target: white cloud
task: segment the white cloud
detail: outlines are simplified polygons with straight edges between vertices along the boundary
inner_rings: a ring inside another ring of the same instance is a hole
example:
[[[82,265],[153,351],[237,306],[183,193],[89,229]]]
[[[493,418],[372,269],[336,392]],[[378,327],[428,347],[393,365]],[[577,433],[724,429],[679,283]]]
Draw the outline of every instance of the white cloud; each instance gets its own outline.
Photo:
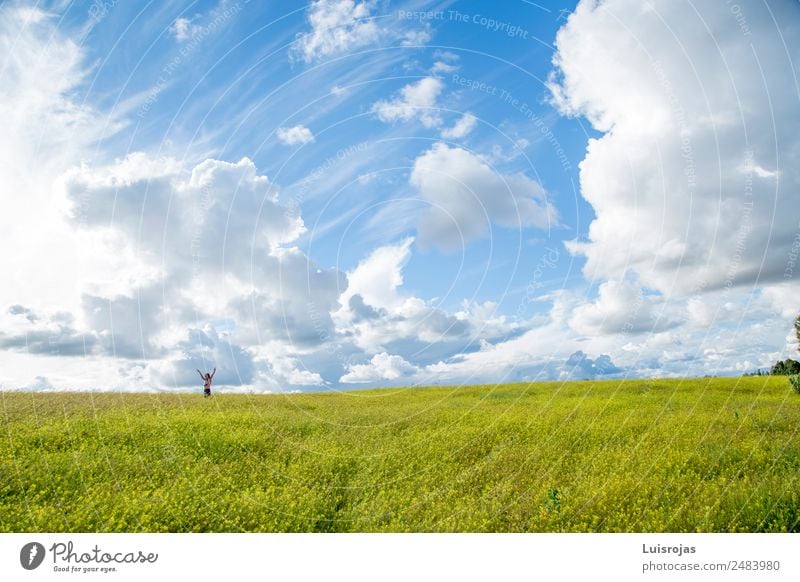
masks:
[[[381,31],[372,18],[372,2],[357,2],[353,0],[317,0],[309,6],[306,17],[311,28],[310,32],[299,35],[292,49],[291,54],[307,63],[326,57],[330,57],[360,48],[379,41]]]
[[[696,5],[697,14],[669,1],[606,0],[581,2],[557,36],[554,61],[558,73],[550,80],[556,103],[565,114],[584,115],[603,136],[590,139],[580,170],[581,192],[597,214],[589,229],[588,240],[571,243],[570,250],[588,258],[584,271],[591,278],[621,279],[630,269],[645,286],[669,294],[770,282],[782,279],[794,236],[798,233],[796,188],[800,180],[800,134],[794,121],[800,118],[795,82],[789,73],[800,56],[796,44],[784,45],[784,39],[796,38],[800,30],[789,2],[770,9],[763,5],[747,7],[748,35],[743,34],[725,3]]]
[[[462,309],[454,314],[457,319],[467,322],[470,327],[471,338],[486,341],[507,336],[522,330],[522,324],[500,313],[500,307],[498,303],[493,301],[487,301],[480,303],[464,300],[462,304]]]
[[[255,165],[247,157],[234,164],[217,160],[206,160],[185,173],[169,159],[151,169],[152,177],[129,174],[129,167],[147,168],[147,155],[135,154],[136,163],[131,164],[131,156],[109,167],[73,172],[66,181],[71,199],[85,205],[80,226],[94,229],[111,227],[120,233],[155,265],[160,266],[163,283],[170,289],[160,300],[161,307],[178,313],[180,308],[169,304],[185,301],[204,317],[226,318],[236,314],[239,339],[248,345],[259,343],[260,337],[284,341],[300,346],[319,342],[319,330],[331,328],[329,312],[336,303],[345,279],[334,270],[321,270],[298,249],[289,245],[306,230],[296,208],[279,203],[277,191],[265,176],[258,175]],[[159,304],[144,303],[139,292],[134,306],[152,312]]]
[[[588,335],[625,333],[632,334],[644,332],[655,333],[678,325],[664,310],[664,303],[661,297],[651,295],[646,296],[640,287],[628,282],[608,281],[600,285],[597,301],[581,304],[575,308],[569,322],[571,327],[579,333]]]
[[[28,391],[45,392],[51,392],[56,390],[56,389],[47,377],[41,376],[37,376],[32,383],[24,387],[24,390]]]
[[[121,293],[89,292],[93,278],[83,282],[82,302],[74,325],[47,318],[24,305],[14,305],[8,316],[19,322],[20,329],[7,328],[0,338],[3,348],[62,355],[96,355],[151,361],[137,377],[158,385],[187,386],[195,384],[195,369],[204,361],[218,364],[220,385],[249,386],[269,375],[277,382],[319,385],[321,378],[313,372],[290,368],[292,360],[256,359],[256,347],[267,341],[277,357],[304,352],[323,343],[322,334],[334,335],[330,312],[338,306],[338,298],[347,281],[338,271],[320,269],[291,243],[305,230],[296,208],[278,203],[277,191],[267,178],[258,174],[254,164],[247,157],[234,164],[210,159],[185,170],[177,161],[136,153],[108,165],[92,168],[86,165],[69,171],[61,181],[71,205],[72,227],[85,232],[103,231],[121,248],[130,249],[153,269],[149,278],[136,280]]]
[[[96,143],[124,127],[121,121],[72,100],[86,76],[81,48],[55,30],[53,19],[42,13],[0,9],[0,44],[13,56],[0,71],[0,112],[6,121],[0,136],[0,189],[26,195],[10,197],[0,217],[4,241],[14,241],[17,251],[0,255],[0,268],[16,275],[0,286],[0,368],[4,369],[3,388],[36,388],[35,375],[46,377],[52,385],[74,389],[156,390],[163,387],[196,385],[195,368],[205,361],[219,368],[218,382],[244,389],[264,389],[262,382],[317,385],[322,379],[315,371],[294,367],[292,354],[306,353],[323,343],[322,334],[335,335],[330,315],[346,282],[343,273],[319,268],[291,243],[306,229],[296,207],[279,203],[277,189],[246,157],[235,163],[211,159],[191,165],[138,152],[112,162],[91,161]],[[262,338],[274,356],[270,360],[259,353]]]
[[[164,324],[164,315],[169,304],[163,295],[164,290],[160,285],[153,284],[137,288],[128,295],[105,297],[84,293],[82,300],[82,318],[92,333],[96,335],[100,349],[107,355],[120,358],[150,358],[162,355],[159,347],[154,342],[154,338]]]
[[[521,380],[540,379],[558,377],[564,363],[570,354],[581,349],[606,352],[610,351],[591,343],[587,344],[575,341],[575,334],[554,316],[560,307],[555,305],[547,320],[539,325],[514,338],[492,344],[483,344],[480,350],[462,353],[426,366],[417,379],[418,383],[498,383]]]
[[[634,332],[625,319],[619,319],[620,310],[609,308],[612,301],[600,299],[594,304],[587,304],[583,296],[573,291],[560,291],[538,300],[552,302],[551,310],[523,332],[498,341],[482,342],[480,350],[466,351],[424,366],[413,378],[414,383],[489,383],[569,377],[578,378],[630,376],[635,377],[681,377],[737,373],[767,367],[776,360],[796,355],[797,344],[792,337],[791,319],[779,311],[783,302],[777,295],[754,293],[743,289],[731,294],[721,290],[701,296],[702,301],[720,306],[721,316],[704,326],[687,312],[685,299],[664,300],[644,294],[643,301],[654,300],[653,305],[637,308],[635,304],[641,290],[631,283],[625,283],[622,289],[616,288],[612,294],[616,300],[623,294],[631,299],[630,321],[640,329]],[[582,309],[594,317],[589,335],[578,334],[574,328],[575,314]],[[668,313],[670,325],[655,326],[669,331],[650,331],[647,326],[655,320],[641,317],[640,309],[665,320]],[[610,315],[607,321],[597,315],[602,308]]]
[[[436,74],[444,73],[445,74],[453,73],[459,69],[459,66],[439,60],[434,62],[434,64],[431,69],[431,73]]]
[[[270,353],[265,355],[270,367],[271,374],[278,380],[278,387],[287,384],[291,386],[319,386],[324,384],[324,381],[319,373],[311,371],[307,369],[301,369],[302,365],[297,358],[283,357]]]
[[[349,366],[347,373],[341,377],[340,382],[345,383],[363,383],[401,380],[410,377],[419,369],[398,355],[391,355],[384,352],[373,356],[367,364],[358,364]]]
[[[477,118],[471,113],[465,113],[454,125],[453,127],[444,129],[441,133],[442,138],[449,139],[459,139],[468,135],[474,128],[477,122]]]
[[[356,268],[347,274],[348,282],[347,290],[342,294],[342,302],[345,306],[354,295],[358,295],[371,306],[379,308],[396,309],[402,304],[403,300],[396,291],[403,283],[402,269],[411,257],[411,246],[414,242],[414,238],[407,238],[399,244],[380,247],[376,249],[366,258],[360,262]]]
[[[391,351],[400,356],[413,357],[415,361],[431,360],[478,345],[481,340],[495,340],[520,331],[519,324],[499,314],[497,304],[491,302],[477,303],[465,301],[460,311],[451,313],[403,289],[403,270],[411,258],[413,238],[408,238],[397,244],[384,246],[374,250],[351,271],[347,273],[347,288],[340,298],[341,307],[332,315],[338,332],[353,342],[355,346],[369,354]]]
[[[98,342],[96,333],[76,329],[75,317],[70,313],[63,311],[40,312],[19,304],[10,306],[5,312],[0,313],[0,349],[20,351],[25,353],[49,356],[83,356],[93,352]]]
[[[190,39],[202,29],[200,26],[192,23],[191,19],[181,17],[181,18],[176,19],[172,26],[170,27],[170,31],[178,42],[183,42]]]
[[[788,280],[780,284],[770,286],[764,289],[761,302],[766,308],[770,309],[773,313],[782,317],[788,320],[793,319],[800,313],[800,302],[797,297],[800,297],[800,282]]]
[[[432,38],[432,34],[429,27],[421,29],[414,29],[406,31],[401,38],[401,46],[425,46]]]
[[[400,121],[406,122],[417,118],[426,128],[438,127],[442,122],[439,112],[437,100],[444,87],[442,80],[437,77],[430,76],[405,86],[391,99],[378,101],[373,105],[372,110],[381,121],[388,123]]]
[[[511,146],[506,151],[500,144],[494,144],[492,147],[490,159],[491,163],[506,162],[510,162],[518,158],[523,154],[525,150],[531,143],[525,138],[517,138]]]
[[[255,267],[261,272],[253,281],[253,287],[247,292],[232,297],[224,311],[236,317],[237,324],[242,328],[237,334],[249,345],[259,345],[265,342],[276,342],[274,348],[289,353],[302,353],[334,339],[335,333],[331,312],[338,308],[338,298],[347,285],[344,274],[335,269],[321,269],[297,247],[276,249],[262,264]]]
[[[454,250],[474,238],[486,234],[493,224],[510,228],[549,228],[557,221],[555,208],[548,202],[545,192],[539,184],[521,173],[507,175],[501,174],[489,167],[483,159],[464,149],[438,143],[415,160],[409,181],[431,206],[420,214],[417,226],[420,243],[424,246],[437,246],[446,250]]]
[[[120,130],[125,124],[114,115],[108,115],[74,98],[87,79],[82,48],[60,32],[55,17],[35,9],[3,5],[0,9],[0,52],[3,56],[0,68],[0,118],[3,122],[0,138],[0,191],[3,197],[3,210],[0,214],[0,229],[7,247],[13,241],[14,252],[0,252],[0,271],[15,274],[6,278],[0,288],[0,306],[23,302],[34,308],[76,309],[80,303],[80,284],[91,275],[102,273],[109,284],[137,268],[137,260],[128,254],[109,249],[102,236],[79,236],[64,219],[65,199],[55,180],[63,171],[84,159],[90,159],[96,143]]]
[[[277,131],[277,137],[283,144],[291,146],[299,144],[306,144],[316,141],[312,131],[303,125],[297,125],[289,128],[279,128]]]
[[[123,235],[138,249],[159,257],[160,261],[149,261],[165,270],[171,277],[203,279],[200,275],[231,273],[244,280],[256,277],[259,269],[253,270],[253,260],[266,256],[274,248],[294,240],[306,230],[296,209],[278,203],[278,192],[265,176],[260,176],[251,160],[244,158],[235,163],[209,159],[185,171],[177,161],[169,159],[156,160],[143,153],[134,153],[111,164],[94,168],[85,166],[68,171],[63,181],[71,207],[73,225],[83,229],[111,229]]]
[[[743,371],[797,353],[791,327],[800,291],[788,270],[798,231],[795,192],[798,183],[797,108],[771,22],[760,8],[747,9],[753,35],[745,43],[727,23],[728,13],[698,6],[714,35],[668,3],[653,6],[677,34],[686,54],[654,14],[629,1],[610,0],[596,5],[583,3],[559,36],[554,98],[563,112],[587,116],[603,136],[591,140],[581,170],[581,190],[597,212],[587,239],[569,245],[588,259],[585,273],[601,284],[596,300],[567,291],[552,295],[553,309],[530,323],[503,316],[496,302],[467,302],[454,313],[404,289],[404,270],[413,258],[414,238],[370,250],[350,273],[320,268],[296,246],[305,228],[298,209],[280,201],[277,188],[250,160],[186,162],[136,152],[113,162],[95,158],[99,143],[125,123],[76,99],[90,75],[81,46],[60,34],[54,19],[36,9],[0,9],[0,49],[11,56],[0,71],[0,191],[25,194],[5,197],[0,230],[15,252],[0,253],[0,269],[9,275],[0,288],[0,369],[3,388],[152,390],[197,384],[195,367],[218,367],[220,385],[239,391],[344,383],[492,382],[533,378],[695,374]],[[409,183],[431,207],[416,216],[417,244],[450,250],[494,228],[546,228],[557,219],[541,186],[523,174],[498,174],[490,160],[511,160],[519,153],[496,148],[490,158],[438,143],[415,159]],[[307,62],[384,40],[370,18],[374,3],[316,2],[308,9],[313,31],[299,40],[292,55]],[[439,108],[444,86],[435,75],[456,69],[457,56],[438,52],[431,74],[372,107],[384,122],[415,121],[454,140],[468,135],[477,122],[470,112],[446,129]],[[314,140],[310,129],[300,126],[279,129],[278,137],[291,146]],[[778,5],[778,26],[787,39],[797,35]],[[187,20],[172,30],[178,40],[191,38],[193,23]],[[403,42],[424,40],[425,30],[386,37]]]
[[[443,62],[454,63],[459,61],[460,59],[459,55],[450,51],[438,49],[433,53],[433,57]]]
[[[624,370],[616,366],[609,355],[605,354],[594,359],[590,357],[582,351],[578,350],[570,355],[564,365],[562,370],[559,375],[559,379],[592,379],[600,377],[608,377],[621,374]]]

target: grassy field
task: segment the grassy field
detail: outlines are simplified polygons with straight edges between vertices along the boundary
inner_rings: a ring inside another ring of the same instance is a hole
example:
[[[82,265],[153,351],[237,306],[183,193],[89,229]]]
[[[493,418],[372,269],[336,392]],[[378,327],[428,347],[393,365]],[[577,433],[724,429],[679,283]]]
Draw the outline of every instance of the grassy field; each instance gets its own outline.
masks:
[[[339,394],[273,395],[187,395],[43,393],[0,393],[4,426],[0,451],[0,530],[5,531],[180,531],[488,531],[492,532],[549,531],[800,531],[800,397],[792,392],[785,377],[547,383],[441,388],[379,390]]]

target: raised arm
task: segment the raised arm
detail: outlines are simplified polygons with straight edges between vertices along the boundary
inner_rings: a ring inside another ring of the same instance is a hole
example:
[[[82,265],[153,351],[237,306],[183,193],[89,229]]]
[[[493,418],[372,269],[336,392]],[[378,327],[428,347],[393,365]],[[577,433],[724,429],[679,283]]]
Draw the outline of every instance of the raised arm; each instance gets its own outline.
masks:
[[[214,367],[211,374],[211,375],[212,380],[216,372],[216,367]]]
[[[202,373],[198,368],[197,370],[198,374],[200,375],[201,379],[205,380],[205,378]]]

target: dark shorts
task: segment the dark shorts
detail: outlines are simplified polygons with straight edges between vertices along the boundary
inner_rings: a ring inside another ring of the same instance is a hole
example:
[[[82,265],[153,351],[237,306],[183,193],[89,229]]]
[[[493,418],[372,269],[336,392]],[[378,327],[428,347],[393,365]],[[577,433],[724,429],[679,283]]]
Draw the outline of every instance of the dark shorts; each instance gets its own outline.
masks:
[[[211,395],[211,389],[209,388],[205,388],[204,391],[204,396],[208,397],[209,396]]]

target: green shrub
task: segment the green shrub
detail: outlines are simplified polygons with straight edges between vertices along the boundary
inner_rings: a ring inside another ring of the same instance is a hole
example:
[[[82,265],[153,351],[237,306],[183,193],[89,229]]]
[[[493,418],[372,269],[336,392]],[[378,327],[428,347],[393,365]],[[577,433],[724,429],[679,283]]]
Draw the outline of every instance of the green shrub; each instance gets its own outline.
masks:
[[[796,392],[800,395],[800,375],[791,375],[793,376],[789,376],[789,380],[795,392]]]

